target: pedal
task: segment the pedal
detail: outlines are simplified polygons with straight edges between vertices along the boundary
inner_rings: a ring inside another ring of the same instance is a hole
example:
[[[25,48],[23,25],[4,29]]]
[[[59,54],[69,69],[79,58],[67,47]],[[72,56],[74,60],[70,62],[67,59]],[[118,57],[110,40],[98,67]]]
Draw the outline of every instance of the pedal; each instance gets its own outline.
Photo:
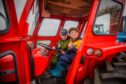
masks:
[[[117,56],[117,60],[120,62],[124,62],[124,60],[122,58],[118,57]]]

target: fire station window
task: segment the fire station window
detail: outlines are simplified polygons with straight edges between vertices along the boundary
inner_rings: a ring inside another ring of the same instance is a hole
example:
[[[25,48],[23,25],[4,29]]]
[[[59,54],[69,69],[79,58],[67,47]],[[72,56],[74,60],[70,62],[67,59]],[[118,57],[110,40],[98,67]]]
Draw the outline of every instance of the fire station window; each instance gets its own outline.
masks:
[[[46,19],[43,19],[41,26],[38,33],[38,36],[55,36],[56,35],[59,28],[60,23],[61,21],[57,19],[50,19],[44,18]]]
[[[72,27],[78,27],[79,22],[75,21],[65,21],[65,23],[63,29],[67,29],[68,30]]]
[[[115,0],[101,0],[100,6],[99,6],[95,22],[93,29],[93,32],[97,35],[115,35],[117,33],[119,21],[122,9],[121,3],[120,5],[119,3],[114,1]]]
[[[2,34],[6,33],[9,29],[10,22],[9,19],[7,11],[6,6],[5,0],[0,0],[0,34]]]

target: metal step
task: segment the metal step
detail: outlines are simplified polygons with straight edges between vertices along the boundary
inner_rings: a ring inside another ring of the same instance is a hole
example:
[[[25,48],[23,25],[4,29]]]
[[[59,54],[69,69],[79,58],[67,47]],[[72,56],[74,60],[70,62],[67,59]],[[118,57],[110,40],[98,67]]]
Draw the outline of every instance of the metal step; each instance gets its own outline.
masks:
[[[102,84],[126,84],[126,75],[122,75],[115,73],[101,73],[101,76]]]
[[[65,84],[65,80],[58,78],[46,78],[48,79],[41,80],[41,84]]]
[[[113,64],[116,66],[126,66],[126,62],[114,62]]]
[[[101,73],[101,78],[104,79],[105,79],[118,78],[126,79],[126,75],[122,75],[117,73]]]
[[[126,60],[123,59],[124,56],[121,57],[119,56],[116,61],[118,62],[111,63],[107,61],[105,61],[105,66],[104,64],[105,67],[97,69],[94,70],[94,83],[92,84],[126,84]]]
[[[102,84],[126,84],[126,80],[125,79],[115,78],[112,78],[108,79],[102,80]]]
[[[100,75],[102,83],[103,84],[126,84],[126,62],[123,61],[125,60],[120,59],[122,60],[119,60],[120,58],[117,59],[121,62],[117,62],[113,63],[114,67],[111,65],[113,64],[111,64],[106,61],[105,64],[106,62],[106,66],[107,72],[105,73],[99,73],[102,75]]]
[[[113,72],[114,70],[114,68],[110,62],[106,61],[105,60],[106,66],[106,68],[108,72]]]
[[[116,67],[115,68],[114,72],[119,74],[126,75],[126,62],[116,62],[112,64]]]
[[[119,56],[117,56],[117,60],[120,62],[126,62],[126,53],[124,52],[120,52]]]
[[[95,81],[92,79],[86,78],[88,79],[85,79],[83,84],[95,84],[93,82]]]

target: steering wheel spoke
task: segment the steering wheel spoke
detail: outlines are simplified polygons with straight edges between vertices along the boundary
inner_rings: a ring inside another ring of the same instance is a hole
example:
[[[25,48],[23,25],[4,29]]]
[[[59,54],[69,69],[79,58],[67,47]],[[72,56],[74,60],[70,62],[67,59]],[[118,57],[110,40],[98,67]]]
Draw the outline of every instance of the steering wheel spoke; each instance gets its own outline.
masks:
[[[43,47],[49,50],[56,50],[52,48],[49,46],[49,45],[41,43],[37,43],[38,45]]]

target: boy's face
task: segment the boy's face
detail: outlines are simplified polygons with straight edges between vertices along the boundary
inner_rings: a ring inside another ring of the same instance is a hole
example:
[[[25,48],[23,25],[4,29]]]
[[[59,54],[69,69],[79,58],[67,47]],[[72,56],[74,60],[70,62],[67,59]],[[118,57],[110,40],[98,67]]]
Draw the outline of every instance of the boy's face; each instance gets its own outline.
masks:
[[[79,35],[79,33],[77,31],[73,30],[70,32],[70,38],[75,39],[77,39]]]
[[[69,35],[61,35],[63,34],[60,35],[62,40],[66,40],[68,36]]]

